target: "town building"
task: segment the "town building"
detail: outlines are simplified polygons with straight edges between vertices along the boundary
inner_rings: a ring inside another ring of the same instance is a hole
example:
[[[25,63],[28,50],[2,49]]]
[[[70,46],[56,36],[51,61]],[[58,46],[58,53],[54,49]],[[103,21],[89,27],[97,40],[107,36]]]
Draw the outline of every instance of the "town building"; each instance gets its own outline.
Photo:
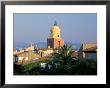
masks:
[[[13,54],[16,54],[17,53],[17,49],[14,48],[13,50]]]
[[[31,42],[30,44],[26,49],[25,47],[25,51],[29,51],[29,50],[33,51],[35,48]]]
[[[41,58],[40,57],[40,56],[32,51],[30,50],[31,51],[27,51],[19,53],[14,54],[14,63],[17,64],[25,64],[29,63],[33,61],[35,61]]]
[[[47,48],[56,48],[60,47],[64,45],[64,41],[61,37],[61,30],[59,26],[57,25],[56,20],[50,31],[50,34],[48,38],[47,39]]]
[[[84,59],[82,58],[91,59],[97,59],[97,44],[95,43],[85,43],[87,44],[82,44],[80,49],[79,50],[79,59]]]
[[[38,54],[42,57],[46,57],[51,55],[54,51],[54,49],[52,48],[39,48],[38,50]]]

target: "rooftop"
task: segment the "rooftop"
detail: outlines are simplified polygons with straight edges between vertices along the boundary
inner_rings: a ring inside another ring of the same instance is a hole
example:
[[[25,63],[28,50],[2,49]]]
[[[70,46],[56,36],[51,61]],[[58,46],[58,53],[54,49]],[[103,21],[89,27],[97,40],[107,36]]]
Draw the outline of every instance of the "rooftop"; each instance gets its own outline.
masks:
[[[86,44],[82,44],[82,45],[81,48],[82,46],[82,51],[97,51],[97,44],[95,43],[84,43]]]

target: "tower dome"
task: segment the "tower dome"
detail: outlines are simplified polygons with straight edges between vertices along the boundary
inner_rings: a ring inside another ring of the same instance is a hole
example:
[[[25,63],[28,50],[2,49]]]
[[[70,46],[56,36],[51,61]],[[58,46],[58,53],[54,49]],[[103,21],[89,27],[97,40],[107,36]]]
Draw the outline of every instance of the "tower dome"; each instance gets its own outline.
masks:
[[[57,25],[56,20],[50,31],[50,37],[53,38],[60,38],[60,27]]]

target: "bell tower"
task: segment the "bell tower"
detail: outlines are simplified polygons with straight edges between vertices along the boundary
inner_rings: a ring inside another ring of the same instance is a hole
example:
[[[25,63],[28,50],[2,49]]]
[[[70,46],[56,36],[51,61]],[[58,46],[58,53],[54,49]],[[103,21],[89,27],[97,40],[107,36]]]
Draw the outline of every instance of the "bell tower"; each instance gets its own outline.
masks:
[[[47,38],[47,47],[50,48],[55,48],[60,47],[64,45],[64,41],[61,37],[61,33],[60,35],[61,30],[59,26],[58,26],[56,21],[55,21],[53,26],[51,28],[49,38]]]

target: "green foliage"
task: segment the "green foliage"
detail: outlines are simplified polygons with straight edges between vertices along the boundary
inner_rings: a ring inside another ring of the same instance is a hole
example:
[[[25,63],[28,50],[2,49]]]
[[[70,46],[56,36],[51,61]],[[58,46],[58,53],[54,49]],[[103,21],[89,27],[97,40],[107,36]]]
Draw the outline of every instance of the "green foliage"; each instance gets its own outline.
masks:
[[[79,61],[79,63],[77,64],[73,67],[72,68],[74,72],[75,70],[75,74],[82,75],[96,75],[97,73],[97,62],[96,61],[92,59],[92,60],[85,59],[81,61]]]
[[[53,55],[53,59],[55,62],[59,62],[63,64],[67,64],[70,59],[71,61],[71,56],[70,51],[72,51],[72,46],[70,45],[65,45],[61,47],[56,49],[58,50],[58,52],[54,54]]]
[[[77,60],[72,59],[71,56],[70,52],[72,49],[73,48],[69,45],[64,45],[64,46],[57,49],[58,51],[58,53],[55,53],[52,55],[53,56],[47,59],[43,59],[37,62],[31,63],[32,64],[20,65],[14,65],[14,74],[17,75],[96,75],[97,73],[97,61],[96,59],[92,59],[90,60],[86,58],[84,58],[84,59],[80,61],[79,59]],[[45,68],[41,68],[40,65],[40,63],[44,63],[42,62],[47,63],[47,66]],[[50,69],[48,66],[49,64],[51,67]]]

